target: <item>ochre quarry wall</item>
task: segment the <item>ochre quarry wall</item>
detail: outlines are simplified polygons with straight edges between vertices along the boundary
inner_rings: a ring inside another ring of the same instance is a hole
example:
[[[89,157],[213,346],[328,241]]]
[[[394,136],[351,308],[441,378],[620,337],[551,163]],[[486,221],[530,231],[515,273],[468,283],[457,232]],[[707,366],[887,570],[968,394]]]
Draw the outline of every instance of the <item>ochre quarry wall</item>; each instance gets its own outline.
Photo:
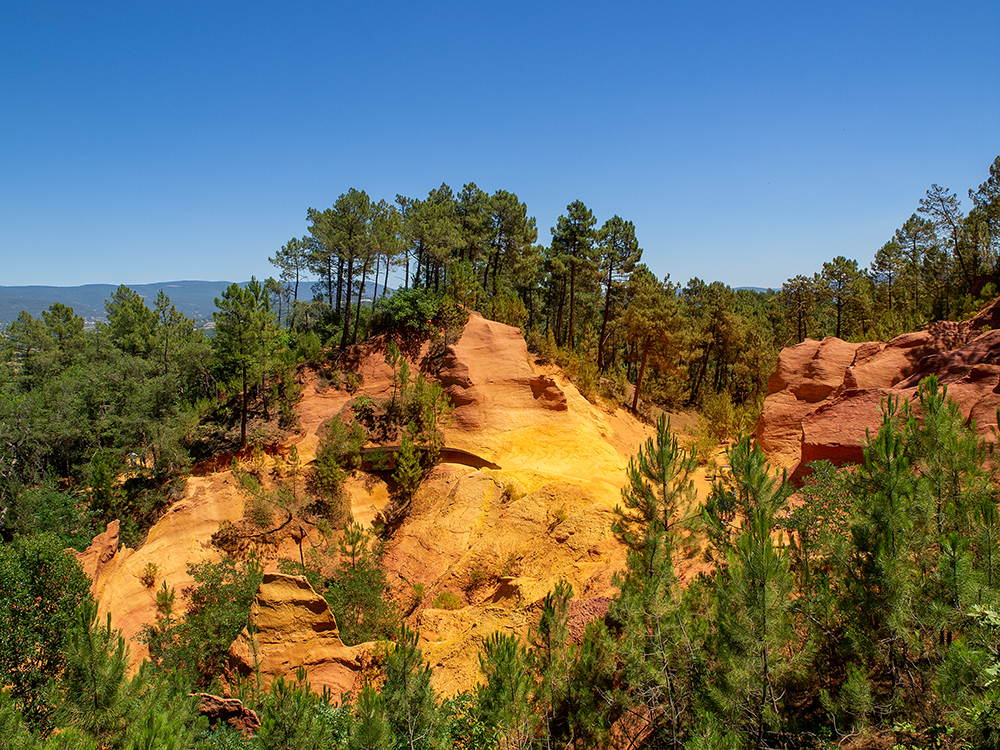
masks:
[[[431,364],[428,344],[408,352],[412,368],[439,380],[456,406],[444,433],[445,446],[483,458],[482,469],[463,463],[439,463],[424,480],[405,516],[388,540],[383,560],[394,599],[408,611],[419,585],[424,595],[407,619],[421,634],[421,648],[434,669],[434,686],[447,695],[473,686],[478,678],[478,655],[486,638],[497,629],[525,637],[538,620],[541,601],[561,578],[572,584],[571,631],[579,636],[588,620],[602,616],[616,590],[612,577],[624,564],[624,554],[610,530],[628,462],[653,431],[621,409],[612,411],[586,401],[556,367],[535,365],[518,330],[472,314],[459,339]],[[113,528],[82,555],[100,606],[129,639],[134,667],[148,654],[135,636],[156,617],[155,591],[164,581],[178,592],[177,608],[183,610],[182,590],[192,584],[187,565],[222,557],[212,538],[224,521],[239,522],[245,501],[225,463],[206,465],[188,480],[186,492],[153,528],[139,550],[121,548]],[[255,645],[267,679],[282,673],[291,680],[302,665],[315,689],[350,690],[369,647],[345,648],[315,595],[294,580],[276,576],[279,558],[299,560],[319,538],[317,530],[298,518],[261,554],[268,579],[261,590],[253,615],[278,623]],[[324,424],[340,415],[362,393],[377,399],[390,396],[392,372],[379,345],[361,351],[354,367],[362,382],[356,393],[320,386],[314,370],[301,373],[304,390],[298,407],[299,431],[275,450],[286,453],[293,444],[306,467],[313,460]],[[388,500],[387,486],[377,476],[359,472],[347,482],[353,517],[368,525]],[[244,634],[231,649],[232,667],[239,670],[253,651]],[[698,573],[698,560],[678,560],[678,574],[683,582]],[[157,565],[155,584],[147,588],[141,577],[148,563]],[[457,609],[436,608],[441,592],[448,592]]]
[[[959,404],[963,415],[986,440],[996,442],[996,410],[1000,403],[1000,330],[987,330],[1000,321],[1000,301],[996,301],[972,320],[960,323],[938,322],[922,331],[904,334],[886,342],[848,343],[832,337],[819,341],[809,339],[780,353],[776,370],[768,382],[768,392],[756,432],[759,443],[775,464],[789,469],[795,482],[805,478],[810,462],[823,459],[839,464],[860,462],[867,432],[879,429],[882,404],[887,397],[915,400],[918,383],[932,373],[948,388],[948,396]]]

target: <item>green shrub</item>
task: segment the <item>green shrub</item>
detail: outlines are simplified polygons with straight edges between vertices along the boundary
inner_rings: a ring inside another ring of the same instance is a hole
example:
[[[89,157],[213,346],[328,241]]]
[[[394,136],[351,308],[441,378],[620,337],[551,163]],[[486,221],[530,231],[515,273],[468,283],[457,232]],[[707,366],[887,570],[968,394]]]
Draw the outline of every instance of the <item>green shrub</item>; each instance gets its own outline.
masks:
[[[624,403],[625,398],[627,391],[628,381],[623,370],[619,368],[611,371],[604,377],[600,378],[600,392],[601,396],[616,405]]]
[[[365,431],[358,423],[352,422],[348,425],[334,417],[320,441],[310,477],[310,491],[315,499],[309,510],[322,516],[335,525],[344,522],[348,512],[342,494],[343,485],[350,473],[361,466],[361,448],[367,438]]]
[[[327,580],[324,595],[337,622],[342,640],[347,645],[390,638],[399,627],[399,614],[395,606],[388,598],[388,586],[384,572],[379,564],[382,547],[369,531],[354,522],[349,522],[344,529],[338,542],[339,559],[337,568]]]
[[[515,327],[522,328],[528,320],[528,312],[521,297],[513,291],[507,290],[489,298],[484,308],[484,315],[490,319]]]
[[[296,342],[297,350],[297,356],[300,361],[305,361],[318,362],[322,356],[322,342],[318,334],[313,331],[299,335]]]
[[[536,355],[538,361],[542,364],[549,364],[555,362],[558,353],[558,349],[554,335],[551,329],[544,333],[537,328],[530,330],[526,337],[526,344],[529,351]]]
[[[406,290],[399,290],[376,301],[372,314],[372,322],[371,329],[373,333],[430,333],[433,329],[431,323],[438,314],[442,296],[424,288],[414,288]]]
[[[44,694],[45,684],[65,667],[65,650],[77,610],[91,600],[88,580],[76,559],[63,550],[61,539],[53,534],[40,534],[29,537],[20,537],[10,544],[0,544],[0,674],[0,684],[10,688],[14,704],[31,726],[42,727],[47,726],[50,708]]]
[[[173,616],[173,592],[165,587],[157,597],[158,605],[163,604],[156,624],[145,626],[139,638],[148,645],[151,659],[158,669],[170,673],[193,686],[206,687],[220,672],[229,647],[247,624],[250,608],[263,577],[263,569],[255,559],[240,564],[227,556],[217,563],[207,562],[188,565],[188,571],[196,583],[188,598],[186,617],[182,621]]]
[[[455,610],[460,609],[463,605],[461,598],[452,592],[444,590],[440,592],[435,598],[430,607],[436,609]]]
[[[266,529],[272,527],[274,520],[274,514],[271,505],[261,497],[253,495],[248,495],[245,500],[244,507],[244,518],[247,522],[260,529]]]
[[[577,368],[576,384],[581,394],[589,401],[596,402],[599,392],[599,371],[595,362],[587,358],[581,358]]]
[[[86,509],[78,498],[59,490],[54,481],[48,481],[43,485],[23,490],[8,507],[4,525],[5,533],[28,536],[39,533],[52,533],[60,537],[62,546],[82,551],[88,546],[98,529],[95,523],[94,514]]]

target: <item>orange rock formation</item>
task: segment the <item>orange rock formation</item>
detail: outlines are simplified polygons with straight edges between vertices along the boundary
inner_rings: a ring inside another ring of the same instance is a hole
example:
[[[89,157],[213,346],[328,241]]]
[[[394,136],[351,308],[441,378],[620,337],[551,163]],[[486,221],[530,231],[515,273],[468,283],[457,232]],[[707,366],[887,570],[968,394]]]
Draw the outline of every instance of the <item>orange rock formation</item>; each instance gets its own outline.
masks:
[[[304,577],[275,574],[266,574],[251,608],[250,623],[229,649],[230,666],[243,677],[250,677],[259,669],[266,685],[277,675],[292,677],[300,667],[305,669],[312,685],[329,687],[335,697],[354,691],[356,678],[361,670],[359,655],[367,652],[368,646],[346,647],[341,640],[334,617],[325,599],[314,591]]]
[[[996,410],[1000,403],[1000,330],[982,330],[1000,322],[1000,299],[971,320],[963,323],[938,322],[919,332],[904,334],[886,343],[872,342],[853,344],[830,337],[821,342],[809,339],[781,352],[775,373],[770,378],[763,411],[757,427],[757,439],[774,464],[790,468],[795,481],[805,476],[810,462],[825,458],[839,464],[861,461],[867,431],[877,430],[881,420],[881,405],[887,396],[914,399],[919,382],[932,373],[948,388],[948,395],[958,403],[963,414],[985,439],[996,441]]]
[[[425,478],[402,524],[394,530],[383,561],[396,599],[404,606],[412,602],[419,583],[424,595],[409,617],[410,625],[421,631],[421,648],[434,669],[435,688],[447,693],[472,686],[478,678],[478,654],[485,639],[496,629],[525,636],[538,619],[540,601],[561,577],[572,584],[577,600],[571,609],[574,633],[606,610],[608,598],[617,592],[611,580],[625,558],[610,529],[628,462],[652,431],[620,409],[612,412],[588,402],[556,368],[535,365],[518,330],[472,314],[459,340],[444,352],[438,377],[457,406],[445,433],[445,445],[479,455],[500,469],[442,462]],[[139,550],[119,548],[113,536],[97,541],[84,557],[102,613],[107,612],[130,640],[155,617],[155,592],[163,580],[179,592],[192,583],[186,565],[221,556],[211,541],[221,522],[241,519],[244,501],[228,469],[190,477],[185,494],[153,528]],[[233,645],[233,663],[245,669],[257,659],[266,678],[281,674],[293,680],[298,666],[304,666],[315,689],[349,690],[357,673],[359,651],[343,646],[323,601],[297,579],[271,575],[262,587],[253,611],[258,631],[256,658],[246,633]],[[291,440],[305,465],[314,459],[322,425],[340,413],[354,397],[343,390],[318,388],[313,374],[298,407],[300,430]],[[385,484],[371,475],[352,477],[347,486],[355,519],[369,523],[388,498]],[[392,371],[375,348],[357,362],[362,391],[377,399],[390,395]],[[277,556],[295,559],[315,541],[317,531],[302,523],[264,563],[266,572],[276,573]],[[438,595],[446,590],[460,599],[459,609],[434,608]],[[151,561],[157,570],[154,586],[146,588],[141,575]],[[410,360],[416,368],[427,361],[427,345]],[[132,656],[135,664],[147,654],[133,639]]]

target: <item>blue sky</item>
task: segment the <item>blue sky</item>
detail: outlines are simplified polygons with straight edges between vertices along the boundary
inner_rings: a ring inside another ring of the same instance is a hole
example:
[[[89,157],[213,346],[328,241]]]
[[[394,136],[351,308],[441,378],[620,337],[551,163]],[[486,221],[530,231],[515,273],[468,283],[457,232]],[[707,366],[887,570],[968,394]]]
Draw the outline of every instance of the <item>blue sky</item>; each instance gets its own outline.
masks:
[[[386,2],[376,5],[336,2],[0,2],[0,285],[156,282],[183,279],[235,280],[274,274],[266,258],[290,238],[306,233],[306,208],[325,208],[352,186],[389,201],[398,193],[419,198],[441,183],[515,191],[538,221],[540,243],[570,201],[583,200],[602,222],[615,213],[633,221],[651,270],[683,283],[694,276],[735,285],[778,286],[791,275],[813,273],[836,254],[856,258],[863,266],[913,211],[932,182],[965,195],[987,178],[990,163],[1000,152],[1000,9],[995,0],[976,2],[615,2]]]

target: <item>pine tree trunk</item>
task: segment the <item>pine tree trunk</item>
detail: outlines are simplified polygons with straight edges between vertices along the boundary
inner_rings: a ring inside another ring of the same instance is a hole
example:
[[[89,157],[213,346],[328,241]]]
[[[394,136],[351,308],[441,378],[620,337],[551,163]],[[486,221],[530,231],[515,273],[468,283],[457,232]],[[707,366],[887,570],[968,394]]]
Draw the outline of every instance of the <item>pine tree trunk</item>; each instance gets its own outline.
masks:
[[[361,284],[358,296],[356,308],[354,330],[352,336],[352,343],[356,343],[358,329],[360,322],[360,316],[362,304],[362,297],[365,290],[367,270],[368,262],[363,263]]]
[[[353,276],[353,254],[348,258],[347,277],[347,289],[343,331],[341,343],[341,349],[346,349],[350,337],[351,327],[351,307],[352,297],[351,280]]]
[[[240,449],[244,448],[246,444],[247,421],[248,401],[247,367],[244,359],[241,367],[242,381],[242,396],[241,419],[241,434]]]
[[[574,329],[575,323],[574,319],[575,307],[575,284],[576,266],[575,261],[571,261],[570,268],[570,308],[569,319],[568,344],[570,349],[574,349]]]
[[[636,413],[640,392],[649,346],[648,340],[643,344],[642,351],[642,355],[637,376],[636,381],[632,406],[632,411]]]
[[[604,349],[606,338],[606,331],[610,315],[612,282],[612,269],[609,263],[609,269],[605,297],[604,311],[600,336],[598,346],[598,370],[603,373],[605,370]]]

